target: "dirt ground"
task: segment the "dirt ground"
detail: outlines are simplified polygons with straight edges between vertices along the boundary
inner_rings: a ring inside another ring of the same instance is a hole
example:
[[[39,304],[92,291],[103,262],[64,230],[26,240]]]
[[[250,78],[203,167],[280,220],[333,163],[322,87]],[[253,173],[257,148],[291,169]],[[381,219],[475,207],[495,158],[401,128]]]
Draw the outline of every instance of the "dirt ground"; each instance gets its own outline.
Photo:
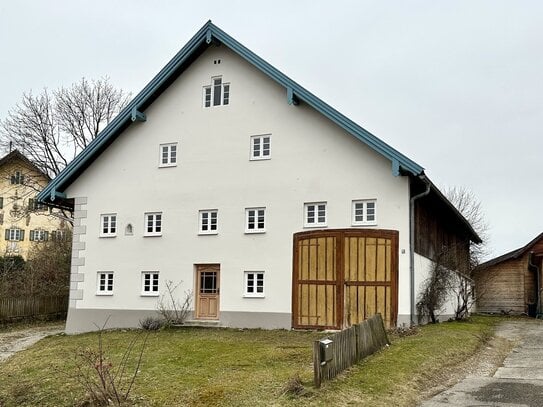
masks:
[[[0,331],[0,363],[6,360],[15,353],[31,346],[46,336],[58,334],[64,332],[64,323],[57,324],[48,324],[41,326],[40,325],[23,328],[16,328],[10,331]]]

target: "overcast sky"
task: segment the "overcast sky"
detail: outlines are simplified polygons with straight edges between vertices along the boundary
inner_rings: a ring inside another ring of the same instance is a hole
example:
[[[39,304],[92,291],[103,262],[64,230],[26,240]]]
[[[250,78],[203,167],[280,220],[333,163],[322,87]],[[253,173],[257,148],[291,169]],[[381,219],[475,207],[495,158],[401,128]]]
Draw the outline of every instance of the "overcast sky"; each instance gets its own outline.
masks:
[[[20,100],[23,92],[68,86],[82,77],[90,79],[108,75],[114,85],[136,94],[209,19],[240,42],[325,101],[424,167],[429,177],[440,187],[463,186],[471,189],[481,202],[490,226],[490,247],[494,256],[522,246],[543,231],[543,189],[541,165],[543,154],[543,1],[434,1],[315,1],[205,1],[199,2],[126,0],[58,1],[0,0],[0,119]]]

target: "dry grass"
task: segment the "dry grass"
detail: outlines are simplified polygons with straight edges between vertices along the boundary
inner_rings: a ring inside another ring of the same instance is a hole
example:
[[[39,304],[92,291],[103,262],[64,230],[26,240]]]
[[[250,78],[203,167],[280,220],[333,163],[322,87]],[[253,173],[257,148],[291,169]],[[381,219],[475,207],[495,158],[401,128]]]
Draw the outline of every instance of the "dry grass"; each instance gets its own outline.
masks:
[[[416,334],[402,337],[392,336],[392,345],[354,367],[333,382],[325,383],[319,391],[312,388],[312,341],[323,336],[314,332],[209,329],[186,328],[178,330],[167,330],[151,333],[143,362],[134,387],[132,401],[137,406],[215,406],[294,405],[348,405],[403,406],[415,405],[421,393],[434,386],[436,377],[447,376],[454,368],[474,354],[491,335],[500,318],[476,317],[468,322],[455,322],[423,327]],[[72,360],[76,350],[94,345],[96,341],[95,333],[73,336],[58,336],[46,338],[30,349],[16,355],[0,366],[0,406],[58,406],[79,405],[84,399],[84,392],[70,376],[73,368]],[[130,331],[112,331],[104,334],[108,355],[116,360],[134,333]]]

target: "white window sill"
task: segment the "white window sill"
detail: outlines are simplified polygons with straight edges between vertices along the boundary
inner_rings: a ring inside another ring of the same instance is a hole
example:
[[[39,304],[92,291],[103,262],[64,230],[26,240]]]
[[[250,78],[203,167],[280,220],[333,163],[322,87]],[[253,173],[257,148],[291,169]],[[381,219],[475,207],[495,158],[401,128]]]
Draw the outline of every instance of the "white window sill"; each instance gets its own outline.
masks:
[[[157,292],[155,293],[141,293],[140,296],[143,297],[159,297],[159,293]]]
[[[245,294],[244,293],[243,298],[265,298],[265,295],[263,294]]]
[[[327,226],[327,224],[306,224],[305,223],[304,228],[326,228]]]
[[[357,223],[353,223],[352,226],[377,226],[377,223],[375,222],[366,222],[362,223],[361,222]]]
[[[266,233],[266,232],[265,228],[264,230],[245,230],[245,234],[262,234]]]
[[[204,231],[199,231],[198,235],[203,235],[201,236],[210,235],[218,235],[218,231],[210,231],[212,232]]]
[[[162,164],[157,167],[159,168],[167,168],[176,167],[177,165],[177,163],[172,163],[174,164]]]
[[[97,291],[96,296],[113,296],[113,292],[98,292]]]
[[[101,235],[98,237],[103,238],[113,238],[117,236],[116,234],[111,234],[113,235]]]
[[[158,237],[162,236],[162,233],[158,233],[160,234],[144,234],[143,237]]]
[[[267,156],[263,157],[250,157],[250,161],[260,161],[271,160],[271,156]]]

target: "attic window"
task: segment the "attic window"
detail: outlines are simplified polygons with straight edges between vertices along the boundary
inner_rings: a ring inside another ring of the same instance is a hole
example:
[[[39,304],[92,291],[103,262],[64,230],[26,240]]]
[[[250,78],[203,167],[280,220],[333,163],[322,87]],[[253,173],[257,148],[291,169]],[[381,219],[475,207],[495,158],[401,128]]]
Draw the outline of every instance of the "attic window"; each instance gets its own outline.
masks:
[[[12,175],[11,176],[11,184],[23,184],[24,182],[24,176],[21,172],[17,171]]]
[[[229,89],[230,83],[222,83],[222,77],[212,77],[211,82],[212,84],[203,88],[203,100],[204,107],[218,106],[223,105],[229,105]]]
[[[221,59],[215,59],[214,62],[215,66],[216,65],[221,63]]]

